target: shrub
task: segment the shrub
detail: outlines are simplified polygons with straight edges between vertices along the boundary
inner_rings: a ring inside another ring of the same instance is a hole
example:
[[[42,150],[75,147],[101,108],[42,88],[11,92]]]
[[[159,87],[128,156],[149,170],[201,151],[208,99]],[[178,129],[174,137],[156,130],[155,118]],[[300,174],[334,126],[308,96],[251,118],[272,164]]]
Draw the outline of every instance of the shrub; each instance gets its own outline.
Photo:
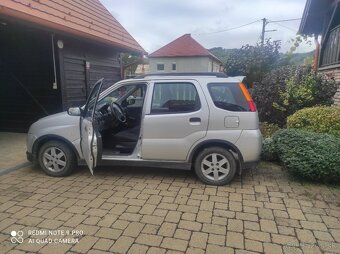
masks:
[[[334,135],[340,138],[340,108],[332,107],[314,107],[310,108],[305,108],[300,110],[296,112],[292,115],[288,117],[287,122],[287,128],[295,128],[320,133],[326,133]]]
[[[278,159],[276,152],[275,144],[274,143],[272,138],[267,138],[265,139],[264,139],[262,148],[261,159],[267,161],[274,161]]]
[[[266,122],[262,122],[264,123],[260,123],[260,129],[262,134],[264,138],[267,138],[272,137],[273,134],[278,130],[279,130],[279,129],[278,125]]]
[[[302,177],[306,179],[324,181],[340,181],[340,139],[327,134],[322,134],[293,129],[283,129],[285,130],[280,130],[274,134],[273,138],[278,156],[290,173]]]
[[[264,122],[264,121],[277,124],[281,127],[286,125],[286,120],[288,116],[305,107],[310,107],[318,105],[331,105],[333,102],[333,97],[336,91],[336,84],[334,80],[329,80],[323,75],[315,73],[310,67],[290,66],[284,66],[271,72],[265,76],[261,83],[255,84],[252,94],[257,107],[258,108],[260,121]]]

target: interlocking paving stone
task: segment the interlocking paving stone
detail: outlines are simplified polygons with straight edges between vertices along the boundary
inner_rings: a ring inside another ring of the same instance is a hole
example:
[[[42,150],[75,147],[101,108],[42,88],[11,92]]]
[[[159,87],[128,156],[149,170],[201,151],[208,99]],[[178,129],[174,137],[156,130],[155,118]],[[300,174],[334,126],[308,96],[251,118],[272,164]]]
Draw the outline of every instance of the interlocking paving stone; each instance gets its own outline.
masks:
[[[320,184],[302,183],[289,179],[285,171],[273,164],[259,164],[256,170],[246,170],[242,176],[238,176],[227,186],[208,186],[198,181],[193,172],[138,168],[100,168],[95,170],[95,177],[91,176],[87,169],[81,168],[68,178],[55,178],[46,176],[42,171],[31,166],[0,177],[0,251],[6,253],[27,253],[31,252],[48,253],[161,253],[231,253],[235,254],[266,253],[338,253],[340,248],[340,209],[339,205],[340,189]],[[27,237],[27,231],[33,229],[59,230],[83,230],[85,234],[79,237],[79,243],[54,245],[48,244],[28,244],[28,238],[40,238],[36,236]],[[14,244],[10,243],[10,234],[11,230],[23,230],[26,236],[24,244]]]

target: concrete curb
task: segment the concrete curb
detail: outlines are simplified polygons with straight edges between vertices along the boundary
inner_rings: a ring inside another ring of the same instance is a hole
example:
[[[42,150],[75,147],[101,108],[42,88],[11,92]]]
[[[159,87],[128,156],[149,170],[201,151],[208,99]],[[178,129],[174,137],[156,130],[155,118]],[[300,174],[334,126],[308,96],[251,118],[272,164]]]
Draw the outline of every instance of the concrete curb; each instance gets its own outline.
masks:
[[[2,170],[0,170],[0,176],[2,176],[15,171],[23,168],[32,164],[31,162],[25,162],[20,164],[19,164],[15,166]]]

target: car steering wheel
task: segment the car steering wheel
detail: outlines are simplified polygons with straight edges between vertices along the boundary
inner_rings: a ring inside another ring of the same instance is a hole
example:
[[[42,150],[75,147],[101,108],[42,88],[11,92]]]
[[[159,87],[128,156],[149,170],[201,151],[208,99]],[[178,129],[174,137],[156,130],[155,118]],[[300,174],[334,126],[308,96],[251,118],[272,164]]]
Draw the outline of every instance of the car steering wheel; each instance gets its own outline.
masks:
[[[119,122],[124,123],[126,122],[126,116],[122,107],[117,103],[116,102],[112,102],[110,105],[111,114],[114,115],[114,116]]]

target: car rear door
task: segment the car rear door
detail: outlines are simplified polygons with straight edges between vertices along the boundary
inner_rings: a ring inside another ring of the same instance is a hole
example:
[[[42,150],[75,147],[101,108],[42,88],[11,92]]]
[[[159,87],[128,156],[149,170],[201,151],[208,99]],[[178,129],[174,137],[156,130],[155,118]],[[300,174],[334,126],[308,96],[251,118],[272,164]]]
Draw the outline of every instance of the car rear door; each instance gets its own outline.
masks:
[[[98,144],[98,135],[95,128],[94,124],[94,116],[97,103],[101,90],[103,83],[103,78],[97,81],[92,90],[80,118],[80,128],[81,142],[80,142],[82,153],[87,165],[90,171],[93,176],[93,171],[97,164],[99,156],[102,155],[97,151],[100,151]]]
[[[148,100],[142,131],[142,142],[141,153],[143,159],[156,160],[185,161],[192,145],[206,136],[209,118],[209,111],[205,97],[198,82],[194,80],[186,81],[163,81],[156,81],[152,83],[148,98],[153,98]]]

